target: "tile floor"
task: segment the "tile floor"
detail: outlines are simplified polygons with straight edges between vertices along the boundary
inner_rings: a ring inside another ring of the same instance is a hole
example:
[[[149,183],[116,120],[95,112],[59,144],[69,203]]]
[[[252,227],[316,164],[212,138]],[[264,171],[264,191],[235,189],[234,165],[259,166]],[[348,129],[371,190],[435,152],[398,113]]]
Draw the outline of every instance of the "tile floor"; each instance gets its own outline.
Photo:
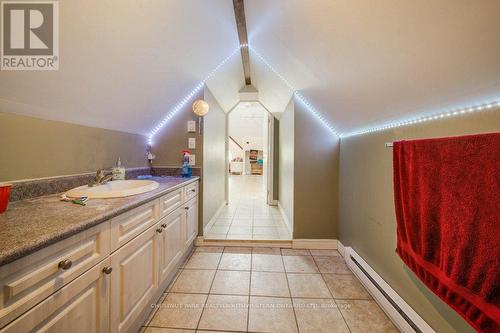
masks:
[[[399,332],[346,266],[338,252],[333,250],[297,250],[273,248],[231,247],[196,247],[187,261],[178,272],[176,278],[163,296],[141,331],[145,333],[230,332],[345,332],[349,333],[368,332]]]
[[[216,218],[215,222],[208,232],[203,236],[207,239],[233,239],[256,240],[274,240],[278,239],[287,240],[292,240],[291,234],[285,223],[282,215],[277,206],[270,206],[266,204],[265,197],[264,177],[260,176],[244,175],[230,175],[229,182],[230,203],[222,210]]]

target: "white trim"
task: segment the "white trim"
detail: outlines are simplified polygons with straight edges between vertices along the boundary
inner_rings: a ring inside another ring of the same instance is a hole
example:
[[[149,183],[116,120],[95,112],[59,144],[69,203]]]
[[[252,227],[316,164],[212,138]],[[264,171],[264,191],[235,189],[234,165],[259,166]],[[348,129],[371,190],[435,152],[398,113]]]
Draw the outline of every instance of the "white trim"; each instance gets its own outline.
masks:
[[[224,200],[220,206],[207,224],[207,225],[203,227],[203,233],[206,234],[209,229],[215,224],[215,222],[221,211],[227,204],[228,203]]]
[[[292,240],[242,240],[220,239],[206,239],[202,236],[198,236],[195,242],[195,246],[230,246],[239,247],[243,246],[248,247],[265,247],[288,248],[292,248]]]
[[[294,248],[305,249],[336,249],[338,248],[336,239],[293,239],[293,243],[292,247]]]
[[[370,276],[383,290],[401,309],[422,332],[429,333],[435,332],[396,292],[392,289],[390,285],[383,280],[381,276],[376,273],[364,260],[364,259],[357,254],[352,247],[346,247],[342,246],[344,249],[344,258],[348,266],[373,297],[374,299],[398,328],[402,332],[414,333],[415,331],[379,290],[351,259],[351,255],[357,261]]]
[[[291,222],[288,218],[279,200],[277,203],[277,204],[283,218],[285,222],[285,224],[289,232],[293,239],[293,226]]]
[[[338,239],[337,241],[337,249],[341,256],[345,258],[345,247]]]

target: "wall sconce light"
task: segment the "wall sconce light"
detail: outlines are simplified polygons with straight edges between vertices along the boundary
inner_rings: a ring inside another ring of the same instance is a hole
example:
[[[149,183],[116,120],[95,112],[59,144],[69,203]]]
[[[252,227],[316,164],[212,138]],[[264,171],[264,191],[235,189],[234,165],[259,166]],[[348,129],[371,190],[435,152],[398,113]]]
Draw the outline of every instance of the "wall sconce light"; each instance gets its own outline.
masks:
[[[196,100],[192,105],[193,112],[198,116],[198,122],[199,134],[201,134],[201,118],[206,115],[209,111],[209,105],[206,101],[202,100]]]

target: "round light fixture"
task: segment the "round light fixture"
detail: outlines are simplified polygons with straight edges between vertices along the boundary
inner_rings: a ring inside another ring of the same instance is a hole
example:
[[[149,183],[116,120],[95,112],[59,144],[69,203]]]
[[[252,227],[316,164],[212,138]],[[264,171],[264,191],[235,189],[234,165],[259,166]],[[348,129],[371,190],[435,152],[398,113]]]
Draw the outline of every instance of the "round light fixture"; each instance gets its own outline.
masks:
[[[206,101],[202,100],[195,100],[197,101],[193,102],[192,108],[194,113],[199,116],[202,117],[206,115],[209,111],[209,105]]]

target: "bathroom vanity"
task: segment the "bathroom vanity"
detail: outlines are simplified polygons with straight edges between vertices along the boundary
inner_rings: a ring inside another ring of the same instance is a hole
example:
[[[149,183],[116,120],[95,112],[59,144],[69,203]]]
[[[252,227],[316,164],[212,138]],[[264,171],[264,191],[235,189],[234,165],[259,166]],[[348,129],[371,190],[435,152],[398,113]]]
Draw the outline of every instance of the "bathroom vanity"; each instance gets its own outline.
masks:
[[[122,198],[90,200],[88,206],[84,207],[59,202],[57,195],[16,203],[0,218],[0,332],[28,332],[35,331],[64,332],[136,332],[153,309],[152,308],[174,276],[178,267],[190,252],[198,232],[198,198],[199,184],[197,176],[189,179],[166,177],[156,190],[136,196]],[[20,232],[17,241],[8,237]]]

